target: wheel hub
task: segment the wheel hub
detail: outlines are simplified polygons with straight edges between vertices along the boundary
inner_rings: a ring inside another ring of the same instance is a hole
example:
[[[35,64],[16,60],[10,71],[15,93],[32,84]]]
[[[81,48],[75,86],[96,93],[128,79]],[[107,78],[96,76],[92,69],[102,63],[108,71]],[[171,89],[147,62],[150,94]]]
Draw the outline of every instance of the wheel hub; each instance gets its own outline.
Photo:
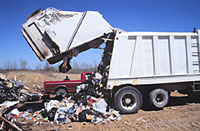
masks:
[[[135,95],[131,93],[127,93],[123,95],[121,99],[121,103],[123,107],[124,108],[128,110],[132,110],[134,107],[135,109],[135,107],[137,104],[137,100]]]
[[[130,104],[131,103],[131,99],[130,98],[126,98],[125,101],[126,104]]]
[[[156,102],[158,103],[162,103],[164,100],[164,96],[160,94],[159,93],[156,97]]]

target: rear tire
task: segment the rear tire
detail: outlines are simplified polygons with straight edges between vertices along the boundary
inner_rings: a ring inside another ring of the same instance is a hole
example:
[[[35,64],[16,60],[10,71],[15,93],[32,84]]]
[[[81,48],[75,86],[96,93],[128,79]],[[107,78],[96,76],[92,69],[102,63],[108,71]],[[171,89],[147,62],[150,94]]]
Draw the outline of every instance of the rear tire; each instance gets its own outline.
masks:
[[[62,95],[64,97],[68,95],[68,92],[64,89],[58,89],[56,92],[56,96]]]
[[[150,99],[150,105],[155,108],[159,108],[157,109],[165,107],[168,103],[169,99],[169,95],[168,92],[163,89],[155,89],[151,91],[149,95]]]
[[[143,100],[140,91],[135,88],[131,87],[132,86],[128,86],[126,87],[125,87],[121,89],[119,89],[116,93],[114,97],[114,100],[115,108],[121,112],[121,113],[126,114],[139,112],[137,111],[141,108]]]

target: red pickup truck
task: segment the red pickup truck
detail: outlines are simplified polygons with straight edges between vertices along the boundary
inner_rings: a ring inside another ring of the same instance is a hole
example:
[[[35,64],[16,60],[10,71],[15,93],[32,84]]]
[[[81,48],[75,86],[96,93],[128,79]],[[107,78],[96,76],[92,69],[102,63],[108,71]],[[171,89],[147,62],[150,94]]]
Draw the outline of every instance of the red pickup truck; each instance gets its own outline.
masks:
[[[55,93],[57,95],[63,95],[67,96],[70,93],[74,93],[78,84],[80,84],[80,83],[85,81],[89,78],[87,77],[93,73],[91,72],[83,72],[81,75],[81,80],[71,80],[55,81],[45,81],[44,83],[44,87],[45,93]]]

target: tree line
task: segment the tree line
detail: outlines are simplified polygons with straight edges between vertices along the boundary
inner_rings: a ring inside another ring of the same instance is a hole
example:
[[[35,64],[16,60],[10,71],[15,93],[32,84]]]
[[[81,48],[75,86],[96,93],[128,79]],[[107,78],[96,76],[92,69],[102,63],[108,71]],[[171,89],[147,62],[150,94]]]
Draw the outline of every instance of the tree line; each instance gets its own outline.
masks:
[[[22,59],[18,61],[14,60],[16,61],[8,61],[10,60],[5,61],[3,67],[0,67],[0,70],[12,71],[13,70],[29,70],[44,71],[59,72],[59,65],[52,65],[47,62],[43,63],[45,64],[40,64],[34,65],[36,66],[31,68],[28,66],[28,62],[25,60]],[[93,61],[93,63],[79,62],[78,62],[74,60],[72,60],[70,64],[71,64],[72,68],[69,72],[70,73],[78,74],[84,72],[91,72],[95,71],[95,70],[97,67],[98,66],[96,61]]]

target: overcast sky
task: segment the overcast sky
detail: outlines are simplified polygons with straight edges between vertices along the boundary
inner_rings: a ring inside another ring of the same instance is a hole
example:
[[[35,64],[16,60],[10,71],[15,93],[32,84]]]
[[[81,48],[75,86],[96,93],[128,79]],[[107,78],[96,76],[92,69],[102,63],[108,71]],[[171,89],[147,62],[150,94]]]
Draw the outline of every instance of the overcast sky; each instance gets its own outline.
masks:
[[[126,31],[151,31],[174,32],[192,32],[193,27],[200,28],[200,17],[199,12],[200,0],[0,0],[0,67],[4,66],[5,61],[17,61],[21,59],[28,61],[28,67],[34,68],[37,64],[41,63],[29,46],[23,37],[20,31],[22,28],[22,24],[26,22],[26,18],[32,13],[36,10],[40,8],[43,10],[49,7],[54,7],[58,9],[70,11],[81,11],[81,12],[89,10],[95,11],[99,11],[103,16],[112,26],[116,28],[120,28]],[[94,60],[99,62],[101,57],[101,51],[97,50],[92,50],[81,54],[77,56],[74,60],[82,62],[85,61],[91,64]]]

